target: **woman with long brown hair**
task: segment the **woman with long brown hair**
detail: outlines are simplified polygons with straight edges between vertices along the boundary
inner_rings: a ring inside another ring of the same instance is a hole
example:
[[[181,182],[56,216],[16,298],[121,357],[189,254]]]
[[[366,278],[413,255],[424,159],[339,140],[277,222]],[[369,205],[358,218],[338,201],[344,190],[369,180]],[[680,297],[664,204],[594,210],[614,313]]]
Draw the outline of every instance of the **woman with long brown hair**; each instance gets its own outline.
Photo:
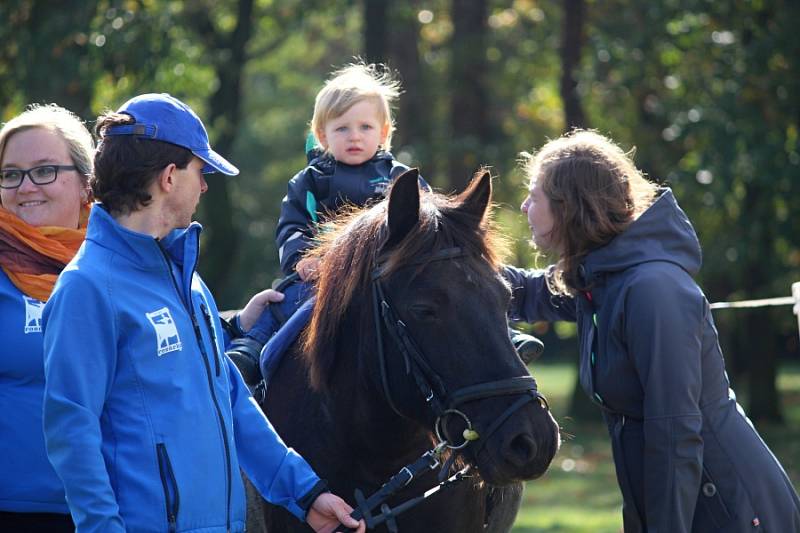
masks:
[[[536,155],[526,155],[526,171],[530,179],[529,193],[521,207],[529,222],[535,247],[558,258],[555,264],[539,272],[506,267],[513,291],[512,315],[521,320],[577,320],[580,352],[580,381],[586,393],[601,408],[611,439],[618,482],[622,493],[625,532],[689,532],[800,531],[800,501],[786,473],[745,415],[729,386],[709,304],[693,278],[701,266],[701,249],[694,229],[669,188],[660,188],[646,179],[623,150],[611,140],[591,131],[577,131],[547,143]]]

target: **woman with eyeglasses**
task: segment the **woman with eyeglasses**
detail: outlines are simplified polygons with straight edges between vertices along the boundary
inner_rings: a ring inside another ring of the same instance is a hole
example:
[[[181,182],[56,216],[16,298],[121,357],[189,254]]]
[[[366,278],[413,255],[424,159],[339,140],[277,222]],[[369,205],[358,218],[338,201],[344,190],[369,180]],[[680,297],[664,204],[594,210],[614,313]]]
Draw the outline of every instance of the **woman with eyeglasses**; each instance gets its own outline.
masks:
[[[44,386],[43,347],[41,312],[59,273],[75,254],[83,241],[92,196],[87,182],[93,170],[93,139],[77,115],[51,103],[45,106],[33,106],[4,125],[0,131],[0,318],[0,473],[0,531],[29,532],[49,532],[74,531],[61,482],[47,458],[42,425],[42,405]]]

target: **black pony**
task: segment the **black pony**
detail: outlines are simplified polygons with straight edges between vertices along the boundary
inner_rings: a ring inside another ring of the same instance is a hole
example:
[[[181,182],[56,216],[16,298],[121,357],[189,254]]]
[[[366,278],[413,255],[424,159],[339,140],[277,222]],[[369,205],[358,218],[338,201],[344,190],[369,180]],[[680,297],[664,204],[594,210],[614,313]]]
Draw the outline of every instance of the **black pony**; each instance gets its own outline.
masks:
[[[441,437],[454,447],[455,469],[472,464],[470,477],[439,492],[395,520],[400,531],[483,532],[486,520],[505,522],[492,529],[507,530],[514,519],[523,481],[543,475],[559,446],[559,429],[508,338],[506,313],[511,292],[499,272],[500,240],[490,221],[491,179],[488,173],[475,178],[466,191],[455,197],[419,191],[417,171],[411,170],[396,179],[388,199],[367,210],[343,216],[320,233],[320,244],[312,253],[321,259],[316,303],[309,327],[272,376],[262,408],[286,443],[302,454],[332,489],[355,506],[354,489],[361,489],[367,497],[397,472],[436,444],[435,428],[438,424]],[[282,509],[264,503],[265,524],[269,532],[311,531]],[[437,484],[436,471],[430,470],[386,502],[392,507]],[[499,502],[487,505],[492,490],[500,490]]]

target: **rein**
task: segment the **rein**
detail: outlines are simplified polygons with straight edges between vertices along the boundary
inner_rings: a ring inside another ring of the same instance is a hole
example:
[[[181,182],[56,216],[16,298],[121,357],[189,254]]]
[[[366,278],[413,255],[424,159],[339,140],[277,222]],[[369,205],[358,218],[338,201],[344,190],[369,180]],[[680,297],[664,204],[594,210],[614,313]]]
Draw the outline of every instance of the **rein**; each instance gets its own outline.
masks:
[[[439,441],[436,447],[422,455],[418,460],[404,467],[376,492],[365,500],[360,490],[356,490],[357,509],[350,515],[356,519],[364,518],[369,530],[385,521],[389,531],[397,533],[396,516],[418,504],[431,495],[468,477],[469,465],[446,479],[455,459],[455,452],[472,443],[476,460],[486,442],[508,418],[527,403],[537,400],[547,408],[547,402],[538,390],[533,376],[520,376],[470,385],[450,392],[414,340],[405,323],[399,319],[386,295],[381,280],[383,269],[377,266],[372,274],[373,313],[380,375],[384,396],[392,410],[401,417],[408,418],[397,409],[389,384],[388,369],[384,347],[383,329],[403,356],[405,374],[411,377],[435,418],[434,430]],[[463,404],[488,398],[523,394],[484,430],[477,431],[466,414],[458,409]],[[438,474],[439,484],[420,495],[391,508],[384,503],[390,496],[406,486],[419,474],[440,467],[442,455],[448,448],[452,451]],[[410,263],[424,265],[435,261],[455,259],[467,256],[460,247],[450,247],[422,257]],[[444,423],[451,415],[464,419],[467,428],[462,432],[463,442],[456,444],[447,434]],[[379,506],[381,512],[373,517],[372,510]]]
[[[448,488],[469,477],[470,466],[468,465],[448,478],[443,479],[449,470],[444,468],[439,472],[439,483],[419,496],[414,497],[392,508],[384,502],[394,494],[411,483],[414,478],[430,470],[436,469],[441,463],[441,457],[447,447],[446,442],[442,441],[434,448],[426,452],[416,461],[405,466],[387,481],[381,488],[366,499],[360,489],[356,489],[355,496],[357,507],[351,515],[356,520],[364,519],[368,530],[372,529],[385,522],[388,530],[393,533],[397,533],[398,529],[395,518],[405,511],[412,508],[440,490]],[[378,515],[373,515],[373,510],[380,505]],[[345,533],[355,531],[354,529],[344,529]]]

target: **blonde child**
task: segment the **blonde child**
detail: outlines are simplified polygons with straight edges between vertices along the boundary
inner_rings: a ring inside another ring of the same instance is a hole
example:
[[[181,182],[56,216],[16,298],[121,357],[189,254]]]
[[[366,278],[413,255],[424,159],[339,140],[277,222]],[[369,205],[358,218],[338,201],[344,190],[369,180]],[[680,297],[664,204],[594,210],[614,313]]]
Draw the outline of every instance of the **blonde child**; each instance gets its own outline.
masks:
[[[303,281],[313,278],[316,270],[316,260],[301,259],[303,250],[310,248],[316,226],[322,219],[336,213],[345,204],[361,206],[383,197],[390,183],[409,168],[394,159],[389,151],[394,127],[391,107],[400,94],[400,84],[386,71],[373,64],[350,64],[334,73],[317,95],[311,125],[311,132],[317,140],[321,151],[312,152],[316,157],[290,180],[287,194],[283,199],[276,234],[281,266],[284,274],[289,275],[296,271]],[[427,189],[428,185],[421,179],[419,184]]]
[[[236,363],[249,385],[254,385],[262,378],[269,379],[269,369],[278,358],[259,356],[262,347],[280,325],[308,299],[311,293],[308,282],[315,277],[318,260],[302,257],[303,252],[310,247],[318,224],[338,211],[346,204],[360,206],[383,198],[390,183],[409,168],[394,159],[389,150],[394,128],[391,107],[399,95],[401,87],[388,72],[375,65],[359,63],[349,65],[334,73],[317,95],[311,125],[311,135],[316,141],[309,153],[309,164],[289,181],[287,194],[283,199],[276,234],[281,267],[287,278],[277,287],[285,296],[283,302],[264,313],[250,330],[238,340],[228,354]],[[427,189],[428,185],[420,177],[420,186]]]
[[[229,354],[236,362],[248,382],[252,384],[262,377],[267,380],[277,358],[270,356],[259,356],[258,351],[282,322],[296,311],[310,295],[308,282],[316,276],[319,259],[302,257],[304,251],[311,247],[317,226],[324,218],[334,215],[345,205],[363,206],[370,202],[382,199],[392,181],[408,169],[389,152],[394,127],[391,108],[400,93],[400,86],[389,73],[373,64],[357,63],[334,72],[317,95],[310,129],[319,144],[311,152],[309,164],[289,181],[287,195],[283,198],[276,233],[276,239],[281,267],[285,275],[299,277],[300,283],[283,283],[277,288],[286,295],[281,304],[271,306]],[[538,356],[543,346],[539,340],[516,331],[510,331],[515,347],[526,362]],[[429,189],[428,184],[420,177],[420,188]]]

